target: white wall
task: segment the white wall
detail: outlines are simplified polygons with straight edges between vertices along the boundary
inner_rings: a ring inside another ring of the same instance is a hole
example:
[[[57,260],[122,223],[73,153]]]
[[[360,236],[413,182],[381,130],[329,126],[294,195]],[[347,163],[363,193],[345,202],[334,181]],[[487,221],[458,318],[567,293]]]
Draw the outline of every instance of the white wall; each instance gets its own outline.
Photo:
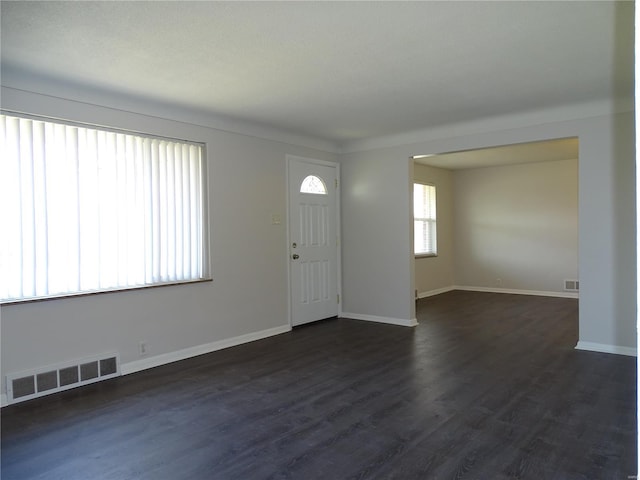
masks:
[[[413,263],[411,231],[412,221],[411,215],[413,164],[407,156],[399,158],[393,156],[393,151],[380,150],[378,151],[349,154],[341,157],[341,170],[343,303],[342,308],[345,316],[370,317],[380,317],[403,324],[409,324],[415,317],[415,308],[412,272]]]
[[[580,345],[585,348],[629,352],[636,348],[635,321],[635,257],[635,199],[634,118],[631,105],[627,113],[604,113],[584,118],[577,116],[583,112],[592,112],[594,107],[557,109],[553,111],[446,127],[392,137],[356,142],[346,146],[352,153],[343,156],[343,249],[345,302],[351,311],[399,317],[406,316],[413,301],[402,289],[411,278],[410,293],[415,289],[413,265],[410,254],[408,202],[413,171],[407,168],[407,160],[411,155],[457,151],[566,137],[579,137],[579,269],[580,273],[579,328]]]
[[[414,163],[414,182],[436,185],[437,224],[437,257],[419,257],[415,259],[415,287],[420,297],[444,288],[451,287],[454,283],[454,252],[455,238],[453,228],[454,223],[452,171],[445,169]]]
[[[499,288],[547,292],[563,292],[563,279],[578,279],[578,160],[573,160],[555,161],[454,171],[454,190],[455,284],[459,286]]]
[[[334,154],[176,121],[4,88],[2,88],[2,108],[7,109],[203,142],[207,145],[210,200],[212,282],[95,295],[2,306],[1,345],[2,375],[110,351],[119,351],[122,363],[132,365],[139,360],[138,341],[148,341],[149,356],[170,355],[174,352],[258,332],[272,332],[288,329],[286,224],[271,225],[271,216],[276,213],[286,220],[286,155],[290,154],[332,161],[336,160]]]

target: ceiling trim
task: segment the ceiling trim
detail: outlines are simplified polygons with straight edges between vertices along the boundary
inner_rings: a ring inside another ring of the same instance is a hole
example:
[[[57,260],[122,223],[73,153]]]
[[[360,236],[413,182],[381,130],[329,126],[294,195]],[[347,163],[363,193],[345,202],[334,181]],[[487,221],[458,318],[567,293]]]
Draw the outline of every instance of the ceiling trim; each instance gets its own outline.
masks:
[[[387,135],[373,137],[340,143],[329,140],[286,131],[262,124],[227,117],[177,104],[146,99],[139,96],[89,87],[83,84],[66,82],[11,68],[4,68],[0,80],[3,91],[0,107],[7,109],[13,108],[6,100],[11,98],[10,92],[40,95],[120,111],[165,119],[231,133],[238,134],[334,154],[346,154],[392,147],[411,145],[426,141],[492,132],[496,131],[571,120],[582,119],[618,113],[634,111],[634,99],[604,99],[543,109],[490,117]],[[425,153],[446,153],[442,152],[420,152]]]
[[[13,91],[45,96],[115,110],[165,119],[231,133],[243,135],[336,154],[341,150],[336,142],[290,132],[255,122],[251,122],[219,115],[203,110],[199,110],[176,104],[146,99],[138,96],[88,87],[82,84],[65,82],[52,78],[6,68],[2,72],[0,87],[6,92]],[[11,95],[2,94],[1,108],[11,109],[11,105],[7,105],[7,100]]]
[[[568,121],[634,111],[634,99],[630,98],[624,99],[604,99],[560,106],[552,108],[527,111],[504,115],[482,118],[474,120],[448,124],[390,135],[374,137],[341,143],[339,154],[346,154],[379,149],[411,145],[427,141],[485,133],[557,122]],[[422,154],[435,154],[448,152],[418,152]]]

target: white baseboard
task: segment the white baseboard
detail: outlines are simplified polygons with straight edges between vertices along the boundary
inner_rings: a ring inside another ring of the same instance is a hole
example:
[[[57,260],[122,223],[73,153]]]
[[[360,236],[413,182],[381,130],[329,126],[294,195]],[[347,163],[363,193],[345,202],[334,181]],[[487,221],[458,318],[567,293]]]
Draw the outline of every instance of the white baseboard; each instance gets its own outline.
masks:
[[[388,324],[409,327],[414,327],[418,325],[417,318],[409,319],[403,319],[362,314],[344,312],[340,314],[340,318],[346,318],[350,319],[370,321],[380,323],[384,323]]]
[[[612,345],[589,342],[579,341],[574,349],[581,350],[614,354],[624,355],[629,356],[637,356],[637,348],[627,347]]]
[[[569,298],[579,298],[579,293],[569,292],[541,291],[500,288],[486,287],[462,286],[455,285],[450,290],[458,290],[496,293],[542,296],[550,297]]]
[[[7,396],[6,394],[0,394],[0,407],[4,407],[8,405],[8,401]]]
[[[447,286],[449,287],[445,287],[428,291],[424,292],[418,293],[417,298],[419,299],[437,295],[451,291],[455,290],[455,286]]]
[[[287,325],[272,328],[206,344],[196,346],[127,363],[121,365],[120,370],[122,375],[130,374],[147,369],[190,358],[196,356],[254,341],[291,331],[291,327]]]

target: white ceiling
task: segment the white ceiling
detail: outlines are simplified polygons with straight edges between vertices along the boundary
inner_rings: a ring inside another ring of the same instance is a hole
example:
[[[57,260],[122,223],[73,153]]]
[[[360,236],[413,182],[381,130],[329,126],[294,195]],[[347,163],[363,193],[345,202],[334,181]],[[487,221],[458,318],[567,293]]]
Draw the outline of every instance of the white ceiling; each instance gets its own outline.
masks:
[[[0,1],[2,84],[23,89],[27,79],[41,78],[53,83],[94,89],[112,94],[131,95],[151,101],[195,109],[225,118],[249,122],[338,143],[531,110],[633,95],[633,2],[525,1],[495,2],[395,2],[110,2],[23,2]]]

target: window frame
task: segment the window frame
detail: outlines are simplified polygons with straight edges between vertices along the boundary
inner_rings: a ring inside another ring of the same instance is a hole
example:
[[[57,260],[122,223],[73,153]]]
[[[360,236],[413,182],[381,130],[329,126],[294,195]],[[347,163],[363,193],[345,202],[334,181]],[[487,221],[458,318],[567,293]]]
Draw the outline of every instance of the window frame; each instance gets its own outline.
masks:
[[[303,194],[324,196],[328,195],[328,191],[327,186],[325,182],[321,176],[314,174],[310,174],[305,177],[302,181],[300,185],[299,193]],[[320,184],[324,191],[309,191],[305,190],[305,184],[309,179],[311,183],[314,179],[320,182]]]
[[[413,240],[413,254],[415,258],[429,258],[438,256],[438,242],[437,235],[438,237],[437,220],[437,186],[433,183],[418,181],[413,181],[413,187],[412,198],[413,202],[412,205],[415,205],[415,186],[420,185],[433,188],[434,204],[435,204],[433,209],[435,214],[433,218],[421,218],[416,217],[415,206],[413,210],[413,227],[414,231]],[[433,239],[433,252],[424,252],[416,253],[415,235],[415,226],[416,222],[423,222],[428,225],[434,230]]]
[[[123,285],[86,290],[82,290],[19,298],[0,298],[0,305],[8,305],[53,300],[63,298],[70,298],[160,287],[208,282],[213,280],[211,270],[211,259],[209,189],[210,181],[208,171],[209,162],[207,144],[203,142],[138,131],[64,119],[49,116],[25,113],[6,109],[0,109],[0,115],[79,128],[90,129],[111,133],[195,146],[200,148],[200,172],[201,182],[199,190],[201,199],[200,226],[201,235],[198,241],[202,246],[201,257],[200,261],[202,269],[201,275],[197,278],[163,281],[156,281],[152,283],[132,285]]]

